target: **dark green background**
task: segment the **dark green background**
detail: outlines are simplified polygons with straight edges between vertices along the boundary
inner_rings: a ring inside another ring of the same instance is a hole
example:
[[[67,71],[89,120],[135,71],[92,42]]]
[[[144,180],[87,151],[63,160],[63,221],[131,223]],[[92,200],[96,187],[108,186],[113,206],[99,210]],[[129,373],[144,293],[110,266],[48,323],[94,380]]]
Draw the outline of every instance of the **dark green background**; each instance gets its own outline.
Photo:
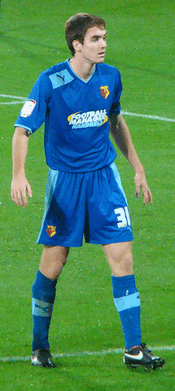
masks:
[[[154,206],[142,206],[142,196],[138,201],[135,197],[134,174],[131,168],[119,152],[116,162],[122,177],[130,208],[134,234],[133,252],[135,261],[135,275],[142,302],[142,326],[143,340],[149,345],[158,349],[154,352],[166,358],[166,366],[153,372],[133,371],[126,368],[122,362],[122,354],[106,354],[78,357],[63,357],[56,360],[57,368],[51,371],[31,367],[29,362],[2,362],[4,357],[28,357],[31,353],[32,324],[31,313],[31,287],[37,270],[41,252],[41,247],[35,244],[42,217],[47,168],[45,164],[43,149],[43,126],[30,140],[26,169],[27,175],[33,189],[33,198],[26,209],[21,209],[12,203],[10,196],[11,168],[11,141],[13,133],[13,125],[19,113],[22,104],[7,105],[0,106],[1,115],[0,126],[0,203],[0,295],[1,299],[0,328],[1,341],[0,348],[0,390],[50,390],[73,391],[154,390],[159,391],[174,390],[174,351],[165,347],[175,346],[174,331],[175,312],[174,307],[174,192],[175,188],[174,159],[174,121],[170,122],[124,115],[129,127],[138,153],[145,167],[148,181],[153,193]],[[2,94],[27,97],[40,72],[56,63],[64,60],[70,56],[64,37],[64,23],[73,14],[79,12],[91,12],[106,19],[108,33],[108,47],[105,61],[118,67],[122,74],[123,88],[121,103],[123,111],[174,119],[174,38],[175,34],[174,1],[130,1],[77,1],[25,0],[4,0],[1,7],[0,84],[0,103],[13,101]],[[71,249],[68,263],[60,279],[50,333],[50,340],[53,353],[71,353],[106,350],[125,347],[119,319],[113,304],[110,279],[110,272],[100,246],[84,245],[81,249]],[[158,348],[164,346],[165,350],[160,352]]]

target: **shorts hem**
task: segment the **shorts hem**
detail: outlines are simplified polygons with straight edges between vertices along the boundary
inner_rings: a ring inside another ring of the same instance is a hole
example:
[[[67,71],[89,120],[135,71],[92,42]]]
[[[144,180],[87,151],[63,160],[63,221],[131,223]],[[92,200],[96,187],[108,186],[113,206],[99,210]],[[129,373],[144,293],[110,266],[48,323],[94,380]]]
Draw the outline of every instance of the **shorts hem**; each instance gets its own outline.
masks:
[[[75,247],[82,247],[83,243],[79,244],[81,243],[73,243],[75,244],[67,243],[59,243],[61,242],[57,243],[48,243],[40,241],[35,242],[38,244],[40,244],[46,246],[51,246],[56,247],[54,246],[68,247],[72,247],[70,248]]]
[[[131,238],[126,238],[119,240],[114,239],[113,241],[113,239],[101,241],[96,241],[92,240],[86,241],[84,242],[90,244],[104,245],[118,243],[130,242],[133,241],[133,236],[132,238],[130,237]]]

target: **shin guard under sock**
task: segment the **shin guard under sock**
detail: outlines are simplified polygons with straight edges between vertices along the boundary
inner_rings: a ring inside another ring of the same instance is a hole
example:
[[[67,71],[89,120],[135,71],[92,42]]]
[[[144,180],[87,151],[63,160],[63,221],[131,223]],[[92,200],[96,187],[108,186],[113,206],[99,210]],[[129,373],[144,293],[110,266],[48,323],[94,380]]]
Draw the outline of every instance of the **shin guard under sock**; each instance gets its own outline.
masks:
[[[56,286],[57,280],[51,280],[46,277],[38,270],[35,281],[32,287],[32,304],[33,326],[33,336],[32,351],[36,351],[39,347],[44,349],[49,348],[48,335],[49,329],[52,313],[56,292]]]
[[[141,338],[140,315],[140,302],[139,293],[136,287],[134,275],[130,275],[128,276],[120,277],[116,277],[112,276],[112,282],[114,303],[117,310],[119,314],[125,341],[125,348],[129,349],[134,346],[141,344]]]

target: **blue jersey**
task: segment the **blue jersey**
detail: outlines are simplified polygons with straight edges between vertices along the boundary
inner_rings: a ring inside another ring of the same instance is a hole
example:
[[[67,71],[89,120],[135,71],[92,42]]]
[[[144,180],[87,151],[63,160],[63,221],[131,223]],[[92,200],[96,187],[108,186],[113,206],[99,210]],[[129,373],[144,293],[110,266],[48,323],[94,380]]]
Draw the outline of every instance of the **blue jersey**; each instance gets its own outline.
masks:
[[[93,171],[107,166],[113,162],[116,156],[116,153],[109,138],[109,123],[108,119],[111,114],[118,115],[120,112],[120,96],[122,91],[122,87],[120,74],[117,68],[104,64],[96,64],[95,71],[88,81],[86,82],[79,78],[73,71],[69,64],[67,60],[41,73],[20,113],[15,125],[28,129],[32,134],[45,122],[44,145],[47,164],[51,169],[68,172],[82,172]]]

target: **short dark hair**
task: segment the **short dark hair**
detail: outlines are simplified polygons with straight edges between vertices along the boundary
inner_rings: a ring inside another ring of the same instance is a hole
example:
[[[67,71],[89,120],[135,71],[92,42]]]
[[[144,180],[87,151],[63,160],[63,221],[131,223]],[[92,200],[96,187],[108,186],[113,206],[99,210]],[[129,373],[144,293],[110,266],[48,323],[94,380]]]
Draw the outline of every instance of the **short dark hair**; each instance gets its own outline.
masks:
[[[102,18],[86,13],[79,13],[75,15],[74,15],[67,20],[65,24],[65,35],[67,43],[68,46],[73,56],[75,52],[72,42],[73,43],[74,40],[78,40],[81,44],[83,44],[85,35],[88,29],[92,27],[105,28],[105,22]]]

